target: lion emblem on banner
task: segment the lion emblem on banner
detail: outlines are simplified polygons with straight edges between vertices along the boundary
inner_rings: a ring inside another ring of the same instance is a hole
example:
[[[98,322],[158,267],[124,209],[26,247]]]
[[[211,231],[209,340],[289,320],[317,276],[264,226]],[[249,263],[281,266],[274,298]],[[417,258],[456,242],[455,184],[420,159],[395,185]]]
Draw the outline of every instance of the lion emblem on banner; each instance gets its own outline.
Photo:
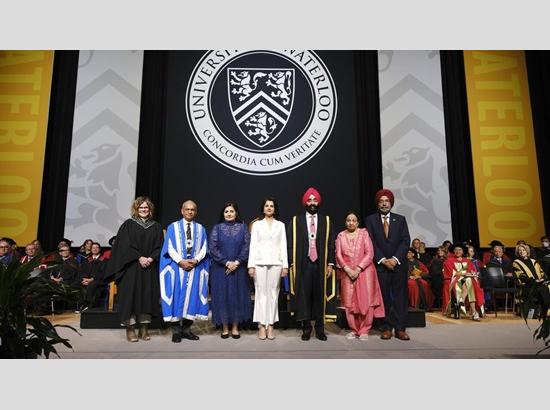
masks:
[[[268,116],[266,112],[260,110],[260,112],[250,117],[248,121],[245,122],[245,126],[250,127],[255,129],[253,130],[248,130],[248,135],[253,136],[260,135],[259,142],[262,143],[266,142],[273,133],[277,128],[277,123],[273,118]]]

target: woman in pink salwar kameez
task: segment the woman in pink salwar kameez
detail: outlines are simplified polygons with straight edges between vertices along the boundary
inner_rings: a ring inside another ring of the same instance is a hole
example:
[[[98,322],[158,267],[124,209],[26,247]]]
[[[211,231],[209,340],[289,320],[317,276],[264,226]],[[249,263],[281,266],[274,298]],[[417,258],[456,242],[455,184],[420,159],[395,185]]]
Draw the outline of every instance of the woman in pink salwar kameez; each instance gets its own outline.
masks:
[[[352,331],[346,337],[350,339],[358,338],[366,341],[374,318],[380,318],[385,316],[384,305],[375,267],[373,263],[374,250],[370,237],[366,229],[358,227],[358,219],[356,213],[350,212],[346,217],[346,229],[338,234],[336,242],[337,277],[340,281],[340,290],[342,304],[345,309],[348,325]]]

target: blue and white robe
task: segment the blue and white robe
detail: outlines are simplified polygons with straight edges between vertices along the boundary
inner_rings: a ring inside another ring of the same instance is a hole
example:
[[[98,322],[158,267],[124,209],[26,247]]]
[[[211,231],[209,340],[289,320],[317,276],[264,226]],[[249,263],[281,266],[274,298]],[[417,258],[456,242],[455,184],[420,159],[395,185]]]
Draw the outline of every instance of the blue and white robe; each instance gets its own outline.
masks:
[[[207,236],[206,231],[202,225],[195,222],[191,222],[193,235],[192,248],[189,254],[187,254],[184,225],[184,218],[169,225],[167,231],[160,257],[160,284],[162,313],[165,322],[176,322],[183,318],[192,320],[199,319],[208,319],[209,308],[208,303],[208,282],[210,262],[207,256]],[[177,264],[184,259],[196,259],[198,263],[193,270],[186,271]]]

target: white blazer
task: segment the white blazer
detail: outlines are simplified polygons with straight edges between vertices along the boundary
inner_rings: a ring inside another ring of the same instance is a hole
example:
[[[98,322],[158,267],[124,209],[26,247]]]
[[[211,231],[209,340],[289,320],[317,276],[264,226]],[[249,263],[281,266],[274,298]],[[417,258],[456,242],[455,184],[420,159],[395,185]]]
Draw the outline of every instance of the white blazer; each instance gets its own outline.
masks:
[[[262,219],[253,223],[251,231],[251,236],[248,263],[248,267],[255,267],[259,265],[272,265],[281,266],[284,268],[288,268],[286,232],[284,223],[274,219],[270,229],[266,220]]]

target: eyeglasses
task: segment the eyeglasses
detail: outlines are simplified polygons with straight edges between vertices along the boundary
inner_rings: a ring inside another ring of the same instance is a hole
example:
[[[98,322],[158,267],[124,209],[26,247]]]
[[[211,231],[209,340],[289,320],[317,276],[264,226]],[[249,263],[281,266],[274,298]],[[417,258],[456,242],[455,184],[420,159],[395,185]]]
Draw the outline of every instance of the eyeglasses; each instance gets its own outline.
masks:
[[[9,246],[0,246],[0,249],[9,249]]]
[[[69,250],[67,249],[60,249],[59,252],[69,252]]]

